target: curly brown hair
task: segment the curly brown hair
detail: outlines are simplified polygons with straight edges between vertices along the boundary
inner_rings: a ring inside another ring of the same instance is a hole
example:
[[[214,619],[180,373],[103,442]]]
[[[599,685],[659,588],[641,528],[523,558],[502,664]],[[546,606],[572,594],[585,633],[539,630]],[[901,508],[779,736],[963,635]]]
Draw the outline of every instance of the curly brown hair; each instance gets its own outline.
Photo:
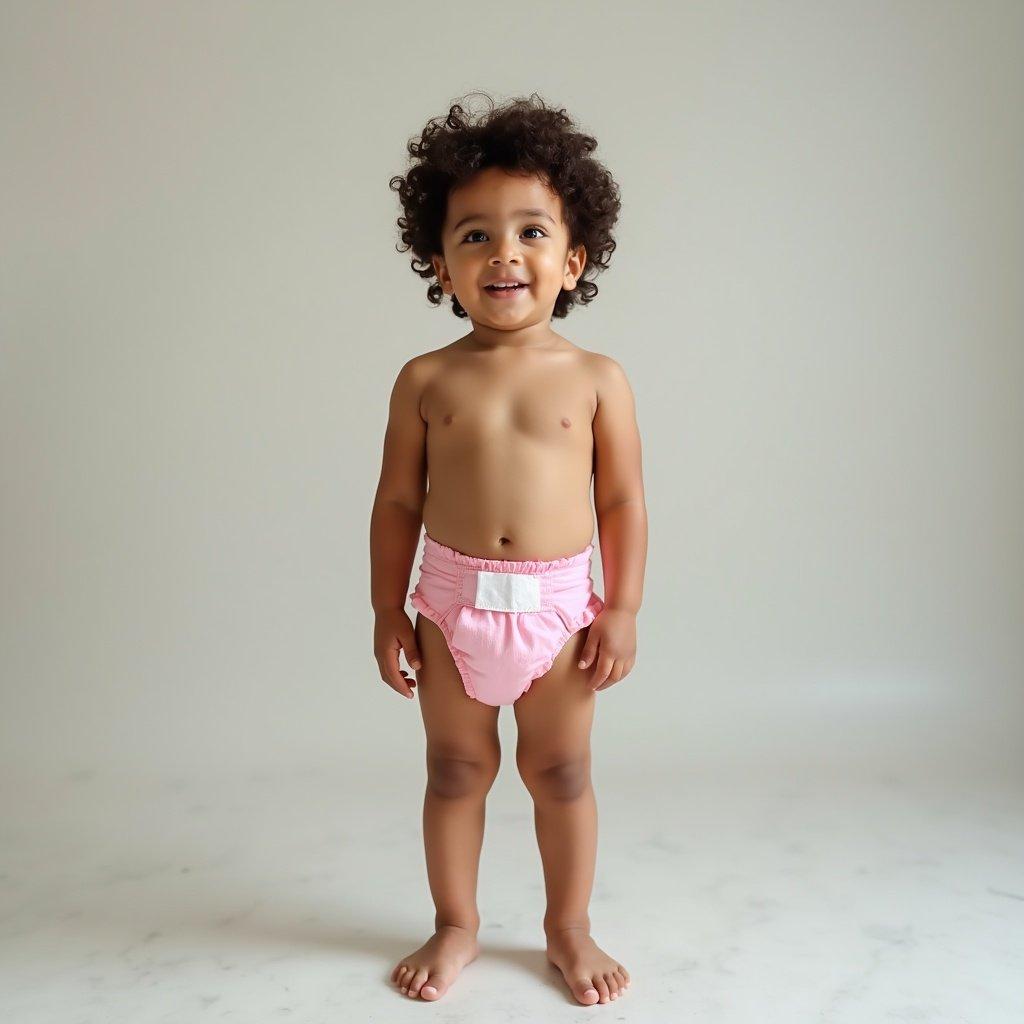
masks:
[[[605,167],[591,155],[598,145],[596,139],[578,130],[564,109],[551,108],[534,92],[529,98],[517,97],[496,108],[489,94],[481,93],[490,107],[475,119],[456,101],[446,115],[430,119],[418,139],[410,139],[406,147],[414,163],[406,175],[392,177],[388,186],[398,193],[405,214],[397,219],[403,245],[395,245],[398,252],[413,250],[412,270],[423,279],[435,278],[426,295],[434,306],[442,303],[444,295],[430,257],[442,253],[442,231],[449,193],[483,169],[493,165],[514,173],[536,173],[561,197],[572,248],[584,244],[588,260],[574,291],[560,290],[551,317],[564,317],[576,303],[589,304],[599,291],[591,278],[607,267],[616,244],[611,232],[621,207],[619,187]],[[452,294],[453,313],[465,319],[467,312]]]

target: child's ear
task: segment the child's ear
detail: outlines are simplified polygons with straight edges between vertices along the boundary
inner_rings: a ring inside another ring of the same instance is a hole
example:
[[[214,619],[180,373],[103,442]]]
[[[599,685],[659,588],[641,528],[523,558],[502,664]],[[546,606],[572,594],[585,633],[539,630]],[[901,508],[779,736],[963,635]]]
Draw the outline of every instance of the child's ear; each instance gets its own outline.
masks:
[[[563,289],[569,291],[574,290],[577,282],[581,276],[586,263],[586,252],[584,244],[580,244],[575,249],[571,249],[568,253],[563,281]]]
[[[440,283],[445,294],[452,294],[453,289],[451,279],[446,266],[443,256],[435,254],[432,258],[432,263],[439,283]]]

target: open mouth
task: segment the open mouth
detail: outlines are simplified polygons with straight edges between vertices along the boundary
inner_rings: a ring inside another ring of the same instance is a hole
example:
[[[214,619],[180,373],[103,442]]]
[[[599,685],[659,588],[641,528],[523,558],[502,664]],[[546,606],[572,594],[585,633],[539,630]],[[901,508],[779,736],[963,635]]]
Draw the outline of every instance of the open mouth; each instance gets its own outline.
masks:
[[[484,290],[491,296],[501,299],[506,299],[528,290],[528,285],[521,283],[508,285],[490,285],[484,286]]]

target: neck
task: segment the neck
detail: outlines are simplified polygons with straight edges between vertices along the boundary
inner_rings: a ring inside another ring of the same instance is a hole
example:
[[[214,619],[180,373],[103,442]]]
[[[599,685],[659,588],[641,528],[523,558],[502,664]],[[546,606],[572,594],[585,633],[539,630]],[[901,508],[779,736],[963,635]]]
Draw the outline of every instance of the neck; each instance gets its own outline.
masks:
[[[546,320],[517,329],[503,330],[493,328],[473,322],[473,331],[467,336],[467,340],[483,349],[537,349],[550,348],[560,337],[551,330],[550,321]]]

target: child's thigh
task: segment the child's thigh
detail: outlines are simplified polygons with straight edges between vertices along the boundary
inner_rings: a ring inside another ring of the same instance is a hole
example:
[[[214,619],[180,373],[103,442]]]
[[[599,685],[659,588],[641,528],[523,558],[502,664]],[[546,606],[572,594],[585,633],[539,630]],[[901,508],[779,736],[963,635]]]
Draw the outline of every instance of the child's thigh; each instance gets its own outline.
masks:
[[[554,762],[585,756],[588,751],[597,695],[588,685],[593,672],[593,665],[582,671],[578,666],[589,630],[587,626],[572,635],[558,654],[548,672],[532,682],[530,689],[513,703],[518,732],[518,758],[542,762]]]
[[[418,697],[429,748],[442,755],[470,760],[491,761],[500,757],[500,744],[497,724],[499,708],[477,701],[468,695],[443,634],[437,624],[417,612],[415,628],[422,666],[416,673]]]

